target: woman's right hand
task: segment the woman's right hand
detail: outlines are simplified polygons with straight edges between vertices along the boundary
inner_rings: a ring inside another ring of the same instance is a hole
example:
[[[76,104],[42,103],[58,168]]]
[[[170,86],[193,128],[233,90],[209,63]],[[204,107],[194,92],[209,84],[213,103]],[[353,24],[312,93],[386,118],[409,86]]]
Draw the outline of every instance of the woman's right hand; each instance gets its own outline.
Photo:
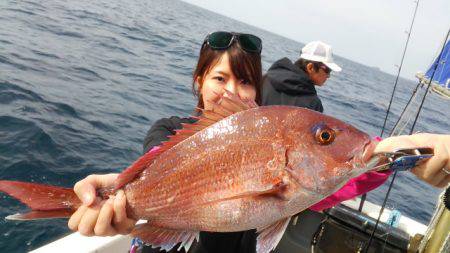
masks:
[[[118,191],[114,197],[113,195],[107,200],[102,200],[98,197],[96,197],[96,190],[100,188],[113,186],[114,182],[118,175],[119,174],[108,174],[104,175],[91,175],[80,181],[75,184],[74,190],[78,197],[83,203],[71,217],[68,222],[68,226],[71,230],[76,231],[85,236],[112,236],[118,234],[128,234],[134,226],[137,221],[126,216],[126,197],[122,189]]]

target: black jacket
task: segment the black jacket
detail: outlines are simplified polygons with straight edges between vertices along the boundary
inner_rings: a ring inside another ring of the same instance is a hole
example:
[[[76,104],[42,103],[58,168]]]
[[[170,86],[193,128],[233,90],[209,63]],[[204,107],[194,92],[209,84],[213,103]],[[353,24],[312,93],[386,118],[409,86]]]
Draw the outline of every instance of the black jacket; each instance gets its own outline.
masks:
[[[306,73],[287,58],[282,58],[274,63],[267,72],[263,80],[262,97],[262,105],[290,105],[308,108],[316,111],[323,112],[323,107],[321,101],[318,96],[314,85]]]
[[[201,232],[200,235],[200,242],[191,246],[189,253],[256,253],[256,233],[253,229],[248,231],[223,233]],[[157,121],[154,124],[148,132],[143,144],[144,153],[156,146],[160,145],[162,141],[166,141],[169,135],[174,135],[176,129],[181,129],[182,127],[181,123],[193,123],[197,120],[193,118],[180,118],[175,116],[170,118],[164,118]],[[149,246],[143,248],[142,253],[147,253],[166,252],[154,249]],[[168,252],[173,253],[183,252],[185,250],[177,251],[177,246]]]
[[[182,123],[193,123],[197,120],[193,118],[182,118],[174,116],[168,118],[163,118],[155,122],[147,133],[147,134],[144,140],[143,149],[144,153],[148,152],[152,148],[159,145],[164,141],[168,140],[168,136],[175,134],[175,130],[182,128]]]

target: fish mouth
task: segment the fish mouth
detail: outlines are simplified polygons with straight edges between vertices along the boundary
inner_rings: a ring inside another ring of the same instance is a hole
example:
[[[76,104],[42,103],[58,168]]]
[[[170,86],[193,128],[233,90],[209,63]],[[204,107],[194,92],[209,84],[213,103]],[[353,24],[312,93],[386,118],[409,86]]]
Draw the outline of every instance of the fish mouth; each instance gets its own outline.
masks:
[[[369,139],[362,149],[362,152],[360,156],[356,159],[356,163],[355,163],[359,169],[361,169],[365,171],[368,171],[375,167],[380,161],[380,157],[378,156],[374,156],[374,152],[377,145],[377,142],[370,140]]]
[[[361,159],[362,157],[362,162],[366,164],[370,163],[374,154],[375,149],[377,145],[378,144],[373,141],[369,140],[363,148],[363,153]]]

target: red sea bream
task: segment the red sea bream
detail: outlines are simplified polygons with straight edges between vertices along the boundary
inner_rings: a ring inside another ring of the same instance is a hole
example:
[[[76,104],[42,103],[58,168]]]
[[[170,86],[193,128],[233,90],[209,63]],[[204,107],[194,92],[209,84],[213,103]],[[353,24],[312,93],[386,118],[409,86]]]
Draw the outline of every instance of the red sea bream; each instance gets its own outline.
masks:
[[[129,217],[147,220],[147,223],[136,226],[132,234],[157,247],[169,249],[182,241],[181,247],[189,247],[200,231],[215,231],[222,232],[258,229],[257,253],[269,252],[275,248],[284,232],[291,217],[335,192],[350,179],[368,170],[367,162],[375,146],[368,135],[341,121],[311,110],[287,106],[254,107],[231,96],[222,98],[222,102],[211,111],[204,111],[195,124],[186,125],[158,149],[145,154],[118,177],[115,189],[123,189],[127,199],[127,213]],[[33,209],[31,213],[12,216],[17,219],[28,219],[58,217],[66,217],[81,205],[72,190],[11,181],[0,181],[0,190],[18,198]]]

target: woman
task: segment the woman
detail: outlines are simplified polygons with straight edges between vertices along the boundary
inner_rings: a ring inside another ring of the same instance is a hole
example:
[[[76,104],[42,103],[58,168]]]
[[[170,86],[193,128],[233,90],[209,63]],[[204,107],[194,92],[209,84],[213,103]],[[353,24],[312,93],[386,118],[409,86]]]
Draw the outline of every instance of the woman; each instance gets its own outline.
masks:
[[[244,99],[251,99],[260,102],[261,62],[260,56],[261,44],[259,39],[252,35],[233,34],[224,32],[211,33],[204,41],[197,66],[193,78],[193,90],[198,96],[198,107],[207,109],[211,108],[211,101],[217,100],[219,95],[224,89],[228,90]],[[113,235],[118,233],[127,234],[137,221],[127,218],[125,209],[126,201],[122,190],[105,202],[95,198],[95,189],[112,185],[118,174],[110,174],[108,175],[91,175],[77,183],[73,188],[84,204],[71,217],[68,224],[71,229],[85,235],[97,235],[104,236]],[[390,151],[398,147],[430,146],[435,148],[436,156],[426,163],[412,171],[421,178],[437,186],[442,186],[450,181],[450,177],[443,171],[450,169],[449,155],[450,145],[450,136],[434,135],[415,135],[413,136],[387,138],[378,145],[377,151]],[[255,252],[255,233],[251,231],[232,233],[201,233],[199,246],[192,250],[203,252]],[[181,123],[194,122],[192,118],[171,117],[157,121],[150,130],[145,141],[144,150],[148,151],[157,146],[177,129],[181,128]]]
[[[223,32],[216,32],[208,35],[205,39],[201,49],[199,59],[193,75],[193,92],[198,98],[197,107],[203,109],[212,109],[212,103],[218,100],[222,93],[226,90],[238,95],[242,100],[251,100],[259,103],[261,98],[261,80],[262,76],[261,55],[262,44],[260,39],[254,35]],[[111,185],[118,174],[99,176],[92,175],[77,183],[74,188],[85,204],[74,213],[68,223],[70,229],[77,231],[84,235],[100,235],[105,236],[120,233],[127,234],[137,221],[126,218],[125,207],[126,200],[123,191],[119,191],[115,196],[106,201],[95,200],[91,197],[95,195],[95,188]],[[232,233],[201,233],[200,239],[201,243],[190,251],[203,252],[255,252],[256,234],[252,231]],[[146,152],[159,145],[163,141],[167,140],[167,136],[174,134],[174,130],[182,128],[181,123],[192,123],[196,120],[192,118],[182,118],[174,116],[170,118],[160,119],[151,127],[144,142],[144,151]]]

